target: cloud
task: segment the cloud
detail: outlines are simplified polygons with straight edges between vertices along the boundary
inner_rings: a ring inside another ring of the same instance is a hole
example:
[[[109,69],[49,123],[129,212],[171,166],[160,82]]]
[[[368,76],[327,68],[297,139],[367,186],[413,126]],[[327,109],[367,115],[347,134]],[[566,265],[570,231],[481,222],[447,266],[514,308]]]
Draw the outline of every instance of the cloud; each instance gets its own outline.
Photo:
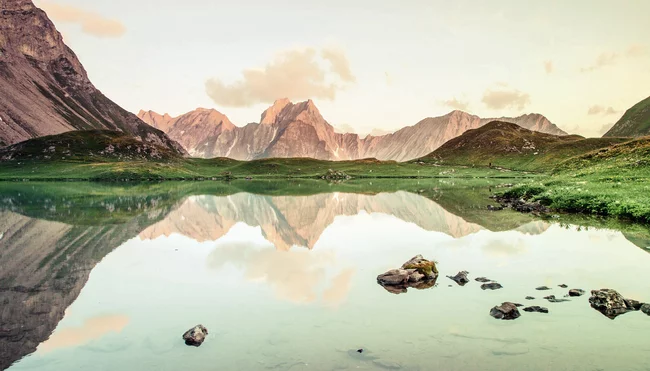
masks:
[[[99,37],[121,37],[126,32],[126,28],[120,21],[107,18],[99,14],[81,9],[73,6],[57,4],[50,1],[43,1],[38,4],[45,11],[49,17],[55,21],[66,23],[72,23],[79,24],[84,33]]]
[[[338,133],[354,133],[356,132],[355,128],[348,124],[342,123],[344,124],[341,124],[334,126],[334,131]]]
[[[529,104],[531,103],[530,95],[515,89],[500,85],[499,89],[488,88],[483,95],[482,101],[488,108],[498,110],[508,108],[512,108],[522,110]]]
[[[274,59],[262,68],[250,68],[242,71],[242,79],[231,84],[227,84],[219,79],[210,79],[205,82],[206,93],[216,103],[223,106],[240,107],[250,106],[259,103],[272,103],[279,97],[286,97],[290,99],[301,99],[316,98],[333,100],[338,92],[345,89],[351,83],[355,81],[345,54],[335,49],[323,49],[320,53],[314,48],[290,50],[277,54]],[[329,69],[324,68],[322,64],[329,64]]]
[[[629,47],[624,53],[612,52],[610,51],[601,53],[591,65],[580,69],[581,72],[591,72],[604,67],[614,65],[623,58],[637,58],[642,57],[646,55],[647,50],[646,46],[638,44],[634,44]]]
[[[611,106],[607,107],[600,105],[594,105],[589,107],[587,114],[590,115],[610,115],[618,113],[619,112],[612,107]]]
[[[326,48],[321,51],[321,57],[326,60],[330,62],[331,66],[330,68],[331,72],[338,75],[345,82],[349,82],[351,83],[356,81],[356,79],[352,72],[350,68],[349,62],[344,52],[337,49]]]
[[[102,337],[107,334],[112,333],[121,333],[129,322],[129,317],[122,315],[103,315],[87,319],[80,327],[70,327],[58,330],[46,341],[39,346],[39,350],[45,352],[49,352],[56,349],[77,346]]]
[[[440,103],[445,106],[456,110],[461,110],[465,111],[468,109],[469,103],[465,101],[461,101],[454,97],[454,98],[447,100],[441,101]]]
[[[551,74],[554,70],[554,66],[553,61],[549,60],[548,60],[544,62],[544,67],[545,71],[547,74]]]

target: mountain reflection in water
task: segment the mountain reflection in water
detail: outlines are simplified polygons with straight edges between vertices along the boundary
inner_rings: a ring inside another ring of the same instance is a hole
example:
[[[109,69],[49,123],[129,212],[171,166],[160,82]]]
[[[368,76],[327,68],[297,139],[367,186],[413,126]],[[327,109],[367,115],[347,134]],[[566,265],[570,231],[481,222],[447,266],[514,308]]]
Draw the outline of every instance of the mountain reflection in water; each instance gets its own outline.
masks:
[[[296,304],[318,303],[333,308],[341,306],[349,297],[350,291],[359,275],[377,275],[375,270],[401,264],[399,250],[410,251],[422,243],[415,231],[431,231],[430,244],[445,243],[450,248],[473,240],[471,236],[499,224],[494,218],[509,219],[507,228],[516,232],[505,244],[502,239],[481,237],[482,251],[496,259],[526,252],[526,242],[517,236],[544,233],[552,224],[508,211],[496,214],[485,211],[483,204],[461,206],[455,198],[439,200],[412,192],[402,191],[372,194],[336,192],[296,196],[284,195],[264,195],[240,192],[215,196],[165,192],[156,195],[103,194],[79,197],[16,193],[2,194],[0,218],[0,300],[2,304],[0,336],[0,369],[4,369],[39,348],[37,354],[44,355],[94,342],[105,337],[120,336],[135,321],[118,310],[103,311],[82,321],[67,323],[52,334],[71,304],[77,299],[94,267],[116,248],[141,243],[172,252],[189,243],[213,246],[197,264],[205,266],[206,272],[228,272],[235,269],[241,272],[241,277],[251,283],[263,283],[271,289],[276,299]],[[334,224],[354,226],[360,216],[377,227],[380,236],[392,228],[390,236],[396,243],[394,251],[354,251],[364,242],[356,241],[353,235],[334,235],[326,231]],[[124,270],[140,269],[150,261],[143,257],[136,266],[124,266]],[[339,254],[326,246],[344,245],[348,254]],[[179,259],[178,265],[193,263]],[[405,222],[396,227],[395,219]],[[475,263],[468,258],[467,267]],[[359,264],[360,259],[367,259],[367,263]]]

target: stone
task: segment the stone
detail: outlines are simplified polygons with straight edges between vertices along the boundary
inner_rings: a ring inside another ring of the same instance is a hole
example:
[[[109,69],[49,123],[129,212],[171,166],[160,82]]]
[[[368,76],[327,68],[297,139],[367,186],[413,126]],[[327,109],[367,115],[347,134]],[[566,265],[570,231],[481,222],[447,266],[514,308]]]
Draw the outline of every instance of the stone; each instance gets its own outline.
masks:
[[[537,287],[536,290],[543,291],[547,290],[551,290],[552,289],[546,286],[539,286],[541,287]]]
[[[640,309],[645,314],[650,316],[650,304],[643,304]]]
[[[584,290],[580,289],[570,289],[568,294],[569,294],[570,297],[577,297],[582,296],[585,292]]]
[[[474,279],[476,280],[474,281],[485,283],[493,281],[494,280],[489,279],[485,277],[479,277]]]
[[[403,264],[401,268],[396,269],[392,269],[384,273],[377,276],[377,282],[388,291],[395,294],[405,293],[411,287],[418,289],[425,289],[435,286],[438,275],[438,271],[435,262],[427,260],[419,254]]]
[[[526,296],[525,299],[528,300],[535,300],[535,297],[530,296]]]
[[[563,288],[568,288],[568,285],[564,284],[560,284],[560,285],[557,286]]]
[[[469,272],[465,271],[460,271],[462,272],[458,272],[455,276],[446,276],[456,282],[458,285],[463,286],[467,283],[469,282],[469,280],[467,276]]]
[[[203,325],[199,324],[185,332],[182,337],[185,341],[185,345],[194,346],[198,347],[204,342],[205,338],[208,334],[208,330]]]
[[[487,210],[492,211],[500,211],[504,209],[504,207],[502,206],[498,206],[488,205],[487,208]]]
[[[503,288],[504,287],[500,284],[495,282],[490,282],[492,283],[486,283],[481,285],[481,289],[484,290],[495,290]]]
[[[517,307],[514,303],[508,302],[504,302],[499,306],[493,307],[490,311],[490,315],[496,319],[507,320],[513,320],[520,317],[520,313]]]
[[[537,306],[530,306],[522,309],[527,312],[548,313],[549,312],[548,308]]]
[[[645,303],[642,303],[638,301],[630,299],[624,299],[625,303],[628,308],[629,309],[637,311],[640,310],[641,306]]]
[[[598,290],[592,290],[589,300],[591,307],[597,310],[610,319],[614,319],[618,316],[634,309],[630,307],[629,308],[624,297],[616,291],[612,289],[602,289]]]
[[[551,296],[547,296],[543,298],[547,300],[550,302],[554,303],[558,303],[562,302],[571,301],[567,299],[559,299],[554,296],[556,295],[549,295]]]

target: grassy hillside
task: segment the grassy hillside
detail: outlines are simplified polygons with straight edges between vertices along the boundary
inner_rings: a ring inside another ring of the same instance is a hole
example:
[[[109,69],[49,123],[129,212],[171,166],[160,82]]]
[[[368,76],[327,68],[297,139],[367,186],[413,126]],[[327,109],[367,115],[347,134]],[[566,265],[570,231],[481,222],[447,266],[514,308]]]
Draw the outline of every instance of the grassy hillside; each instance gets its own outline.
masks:
[[[559,136],[532,131],[510,123],[494,121],[478,129],[469,130],[460,136],[449,141],[429,155],[414,161],[431,164],[448,165],[485,166],[489,165],[517,170],[540,171],[552,169],[560,162],[572,157],[614,144],[622,142],[626,139],[616,138],[591,138],[587,139],[577,135]]]
[[[648,97],[627,110],[623,116],[603,137],[638,137],[650,135],[650,97]]]

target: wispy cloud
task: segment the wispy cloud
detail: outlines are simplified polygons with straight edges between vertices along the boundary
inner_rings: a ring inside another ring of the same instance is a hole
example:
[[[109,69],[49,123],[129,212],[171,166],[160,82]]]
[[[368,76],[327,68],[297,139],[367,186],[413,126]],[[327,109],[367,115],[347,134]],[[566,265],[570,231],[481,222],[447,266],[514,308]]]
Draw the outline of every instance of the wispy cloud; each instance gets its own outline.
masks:
[[[645,56],[647,52],[647,48],[643,45],[636,44],[629,47],[623,52],[616,52],[610,51],[604,52],[598,55],[596,59],[590,66],[583,67],[579,70],[582,72],[591,72],[599,69],[605,67],[614,65],[618,63],[621,59],[630,58],[637,58]]]
[[[618,113],[619,112],[612,107],[611,106],[607,107],[600,105],[592,105],[594,106],[590,106],[587,112],[588,115],[610,115]]]
[[[488,108],[498,110],[508,108],[522,110],[531,103],[530,95],[521,91],[499,83],[497,88],[488,88],[483,95],[482,101]]]
[[[544,62],[544,68],[546,73],[549,74],[553,73],[554,71],[554,65],[553,61],[549,60],[548,60]]]
[[[259,103],[272,103],[279,97],[286,97],[290,99],[299,99],[316,98],[333,100],[338,92],[346,88],[355,81],[346,56],[341,50],[333,49],[323,49],[319,52],[313,48],[304,48],[285,51],[277,54],[274,59],[262,68],[251,68],[242,70],[242,79],[233,83],[228,84],[217,78],[207,80],[205,84],[206,92],[214,102],[222,106],[241,107],[249,106]],[[325,68],[323,64],[329,64],[329,69]]]
[[[126,33],[126,27],[120,21],[107,18],[97,13],[69,5],[59,4],[48,0],[39,2],[39,6],[44,10],[49,17],[55,21],[66,23],[72,23],[80,25],[83,33],[99,37],[120,37]]]
[[[469,106],[469,102],[459,100],[455,97],[452,98],[447,100],[440,101],[441,104],[447,107],[451,108],[455,110],[461,110],[465,111],[467,110]]]

